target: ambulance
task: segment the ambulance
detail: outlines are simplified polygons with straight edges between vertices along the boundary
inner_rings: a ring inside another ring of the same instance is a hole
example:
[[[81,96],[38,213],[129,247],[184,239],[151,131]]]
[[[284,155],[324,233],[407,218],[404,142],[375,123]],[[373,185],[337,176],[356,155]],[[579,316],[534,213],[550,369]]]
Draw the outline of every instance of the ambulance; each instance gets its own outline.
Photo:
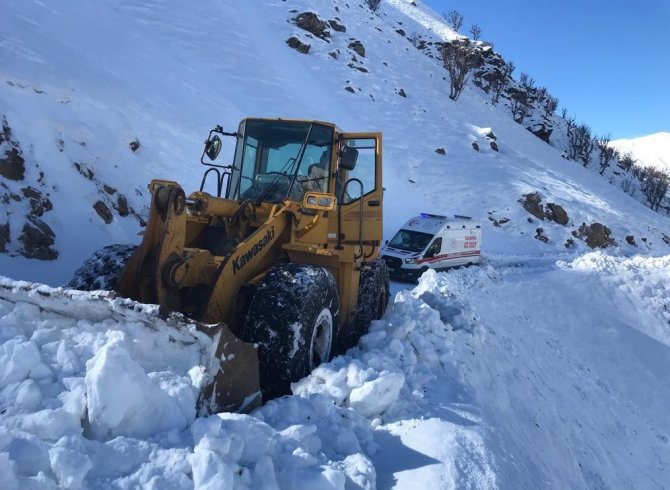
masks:
[[[441,272],[452,267],[476,264],[480,262],[481,246],[481,224],[473,221],[471,217],[456,215],[452,217],[423,213],[406,222],[390,241],[381,249],[381,256],[388,266],[389,272],[392,278],[409,281],[416,281],[422,273],[431,268]]]

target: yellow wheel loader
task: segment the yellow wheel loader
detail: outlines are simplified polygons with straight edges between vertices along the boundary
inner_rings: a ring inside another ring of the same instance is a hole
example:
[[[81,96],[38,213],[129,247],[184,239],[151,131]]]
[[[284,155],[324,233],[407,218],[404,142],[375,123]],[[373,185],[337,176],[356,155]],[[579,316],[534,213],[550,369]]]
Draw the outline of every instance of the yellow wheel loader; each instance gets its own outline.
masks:
[[[143,303],[158,304],[164,313],[178,312],[196,321],[215,341],[217,362],[199,401],[200,414],[222,411],[248,411],[268,399],[288,393],[291,384],[337,353],[355,344],[373,319],[381,318],[389,298],[388,270],[378,254],[382,236],[382,142],[380,133],[344,133],[333,124],[314,121],[249,118],[242,121],[235,133],[226,132],[219,126],[210,132],[200,162],[208,166],[199,191],[186,195],[179,183],[163,180],[152,180],[150,215],[139,247],[110,246],[106,258],[93,263],[106,265],[117,294]],[[101,289],[97,279],[104,273],[94,267],[80,269],[71,284],[82,289]],[[217,161],[225,137],[237,139],[232,163],[220,165]]]

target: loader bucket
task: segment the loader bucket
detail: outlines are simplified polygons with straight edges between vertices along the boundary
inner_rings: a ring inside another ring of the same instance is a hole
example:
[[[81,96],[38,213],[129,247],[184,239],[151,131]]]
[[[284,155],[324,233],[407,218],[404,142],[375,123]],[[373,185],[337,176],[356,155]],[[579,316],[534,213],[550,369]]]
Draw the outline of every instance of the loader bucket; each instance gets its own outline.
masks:
[[[248,412],[262,405],[262,400],[259,376],[259,365],[256,346],[243,341],[233,334],[225,324],[221,323],[215,326],[202,325],[201,329],[212,337],[215,348],[214,361],[211,371],[213,377],[209,384],[202,390],[198,404],[199,415],[203,415],[225,411],[242,412]]]
[[[178,313],[172,313],[167,316],[161,315],[157,305],[145,304],[121,297],[110,291],[94,291],[88,292],[64,288],[54,288],[39,284],[8,279],[0,276],[0,302],[26,303],[76,322],[105,322],[106,328],[114,330],[120,325],[131,325],[137,337],[128,341],[132,343],[144,343],[144,350],[149,350],[155,345],[163,345],[156,340],[167,339],[173,354],[182,351],[185,358],[189,352],[190,366],[203,373],[196,409],[198,415],[230,411],[248,412],[261,405],[262,401],[259,378],[259,368],[256,346],[244,342],[235,336],[225,324],[208,325],[194,321]],[[159,352],[153,359],[162,359]],[[166,370],[170,367],[166,359]]]

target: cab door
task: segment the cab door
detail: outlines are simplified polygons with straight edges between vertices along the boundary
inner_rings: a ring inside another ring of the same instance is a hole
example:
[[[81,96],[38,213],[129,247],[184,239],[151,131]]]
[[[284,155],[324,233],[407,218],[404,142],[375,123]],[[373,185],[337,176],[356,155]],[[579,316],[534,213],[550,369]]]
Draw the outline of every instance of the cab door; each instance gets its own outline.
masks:
[[[379,246],[383,238],[383,199],[382,176],[382,140],[381,133],[343,133],[339,141],[340,147],[347,146],[356,150],[358,154],[354,168],[350,170],[346,170],[339,165],[336,182],[335,193],[339,203],[338,210],[341,214],[341,225],[340,236],[342,244],[353,245],[362,242],[365,256],[374,253]]]

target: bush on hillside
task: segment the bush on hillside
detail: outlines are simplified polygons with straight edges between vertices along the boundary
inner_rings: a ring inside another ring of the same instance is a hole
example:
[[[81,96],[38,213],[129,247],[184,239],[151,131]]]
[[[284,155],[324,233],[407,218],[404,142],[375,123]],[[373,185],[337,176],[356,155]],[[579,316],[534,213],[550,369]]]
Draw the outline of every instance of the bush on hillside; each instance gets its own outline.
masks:
[[[459,39],[444,44],[441,51],[444,67],[448,70],[450,77],[450,99],[456,101],[460,95],[467,82],[468,75],[472,69],[480,65],[482,61],[481,54],[474,44],[468,39]]]
[[[365,2],[368,7],[372,12],[376,12],[379,8],[381,3],[381,0],[365,0]]]

